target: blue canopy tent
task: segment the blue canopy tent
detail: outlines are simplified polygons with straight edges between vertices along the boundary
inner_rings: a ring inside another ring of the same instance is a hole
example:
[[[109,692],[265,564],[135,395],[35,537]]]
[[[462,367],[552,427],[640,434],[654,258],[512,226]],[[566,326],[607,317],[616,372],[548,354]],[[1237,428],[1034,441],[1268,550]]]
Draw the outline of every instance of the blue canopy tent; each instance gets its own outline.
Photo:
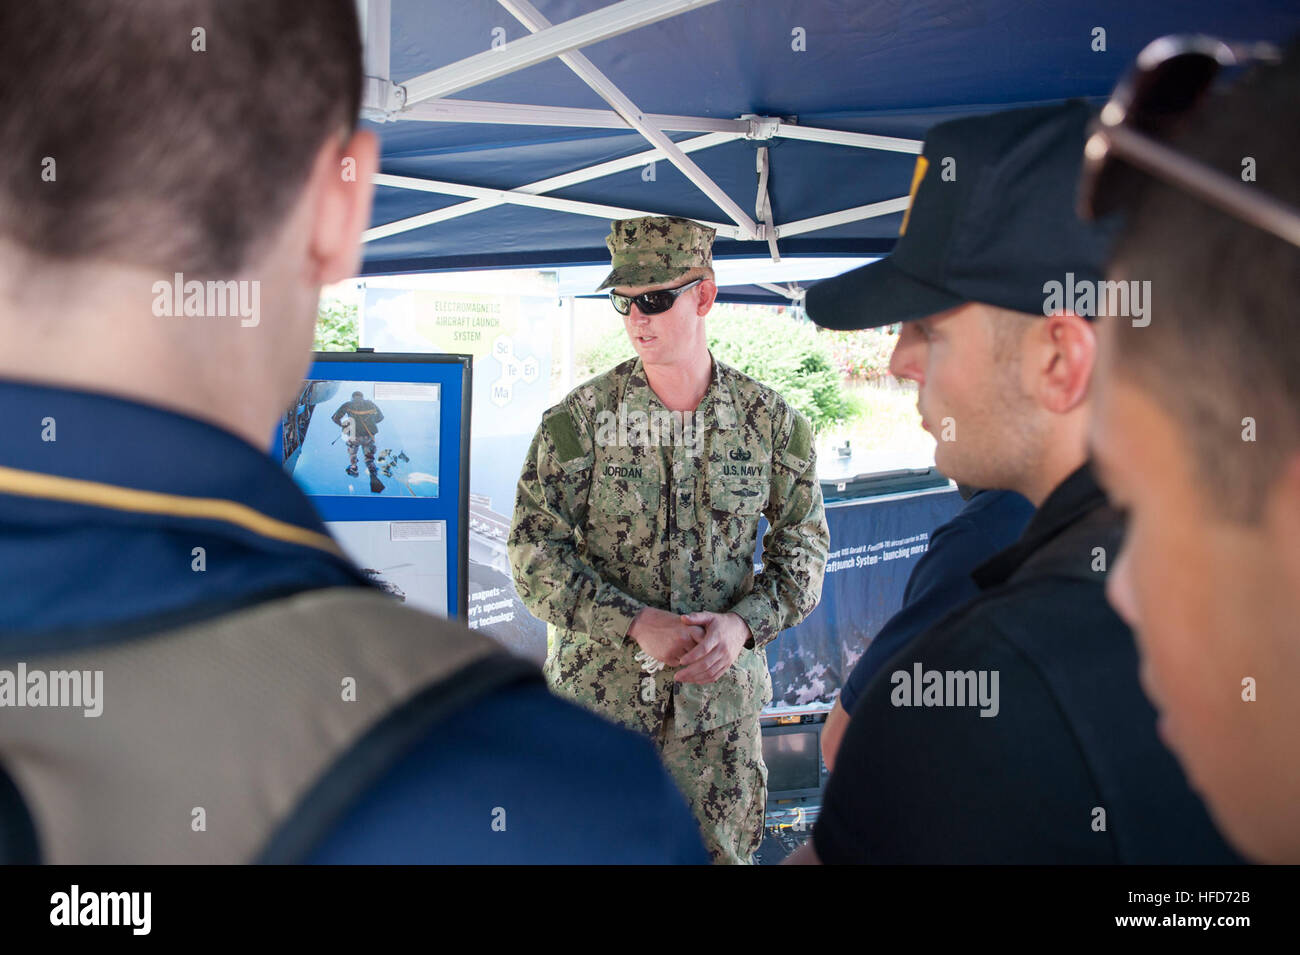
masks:
[[[359,0],[366,32],[368,80],[364,115],[383,143],[371,230],[366,235],[363,274],[490,268],[599,265],[609,260],[604,244],[610,218],[640,214],[682,215],[719,226],[714,256],[787,259],[809,256],[870,257],[889,252],[899,227],[916,153],[929,126],[952,117],[1078,97],[1101,100],[1147,41],[1169,32],[1203,32],[1228,38],[1284,40],[1300,27],[1294,0],[1192,1],[1159,5],[1107,0],[1081,5],[1065,0],[1029,3],[1000,0],[881,0],[535,0]],[[746,286],[741,298],[799,299],[797,285]]]
[[[921,141],[932,124],[951,118],[1081,97],[1100,103],[1146,43],[1169,32],[1201,32],[1233,39],[1284,40],[1300,28],[1295,0],[1187,0],[1162,6],[1130,0],[1098,0],[1086,6],[1063,0],[476,0],[359,0],[367,33],[366,119],[382,141],[381,173],[364,258],[364,274],[503,268],[560,269],[559,292],[567,298],[595,288],[607,268],[609,219],[642,214],[678,215],[716,224],[715,263],[725,299],[799,302],[799,285],[889,251],[897,235]],[[769,650],[777,706],[825,708],[862,647],[895,608],[911,562],[896,559],[875,569],[868,589],[856,561],[826,584],[818,611]],[[945,520],[934,495],[878,494],[871,507],[838,507],[837,547],[907,540]],[[509,646],[545,650],[545,635],[519,602],[516,620],[492,633]],[[485,560],[470,565],[482,591],[513,588],[508,571]],[[508,504],[478,510],[481,526],[509,527]],[[480,548],[504,562],[504,533],[477,532]],[[779,264],[766,282],[746,270],[762,259]],[[519,473],[517,459],[495,471]]]

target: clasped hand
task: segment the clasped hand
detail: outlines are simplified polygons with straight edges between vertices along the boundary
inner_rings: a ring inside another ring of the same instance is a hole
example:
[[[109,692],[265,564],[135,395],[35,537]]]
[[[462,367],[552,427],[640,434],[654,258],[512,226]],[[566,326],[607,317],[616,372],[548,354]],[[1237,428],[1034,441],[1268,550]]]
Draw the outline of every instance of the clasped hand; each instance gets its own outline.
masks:
[[[675,678],[678,682],[705,684],[714,682],[730,668],[751,636],[748,624],[734,612],[721,614],[703,611],[682,615],[647,607],[640,611],[627,632],[646,653],[668,666],[679,668]]]

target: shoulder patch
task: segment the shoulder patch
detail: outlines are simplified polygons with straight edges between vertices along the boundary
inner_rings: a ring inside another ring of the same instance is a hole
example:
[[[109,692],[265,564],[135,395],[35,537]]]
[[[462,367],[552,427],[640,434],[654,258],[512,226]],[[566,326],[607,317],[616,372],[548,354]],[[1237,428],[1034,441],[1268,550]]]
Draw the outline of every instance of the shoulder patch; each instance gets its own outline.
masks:
[[[568,411],[561,411],[549,416],[546,420],[545,425],[558,454],[561,463],[584,457],[584,452],[571,416]]]
[[[790,438],[787,444],[786,455],[805,461],[808,460],[811,447],[811,426],[804,416],[796,413]]]

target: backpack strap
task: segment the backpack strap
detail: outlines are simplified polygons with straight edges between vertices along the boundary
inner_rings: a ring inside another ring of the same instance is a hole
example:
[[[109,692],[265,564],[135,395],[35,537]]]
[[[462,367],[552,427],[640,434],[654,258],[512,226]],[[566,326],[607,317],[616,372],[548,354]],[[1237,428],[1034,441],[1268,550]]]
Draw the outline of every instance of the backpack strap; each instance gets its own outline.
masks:
[[[301,864],[340,822],[352,806],[440,722],[504,686],[545,682],[536,666],[521,658],[504,654],[495,654],[478,660],[449,677],[420,691],[415,697],[392,711],[327,770],[297,807],[270,838],[256,861],[262,864]]]
[[[0,667],[77,675],[86,686],[99,680],[95,706],[6,707],[0,726],[0,758],[30,817],[45,863],[227,863],[300,858],[364,789],[440,718],[537,668],[511,657],[494,641],[463,626],[413,610],[384,594],[361,587],[309,591],[141,638],[57,653]],[[362,778],[341,779],[340,759]]]
[[[21,793],[7,772],[0,765],[0,865],[34,865],[40,863],[40,854],[34,824]]]

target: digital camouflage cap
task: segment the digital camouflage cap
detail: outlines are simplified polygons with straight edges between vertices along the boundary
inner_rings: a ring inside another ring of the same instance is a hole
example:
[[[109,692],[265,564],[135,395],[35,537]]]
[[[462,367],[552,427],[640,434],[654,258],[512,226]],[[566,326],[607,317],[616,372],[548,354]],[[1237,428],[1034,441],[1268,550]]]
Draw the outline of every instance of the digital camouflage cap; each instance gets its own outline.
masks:
[[[614,221],[606,242],[612,256],[612,269],[596,291],[614,287],[632,287],[661,284],[672,281],[697,268],[711,268],[711,249],[716,230],[685,218],[654,216]]]

